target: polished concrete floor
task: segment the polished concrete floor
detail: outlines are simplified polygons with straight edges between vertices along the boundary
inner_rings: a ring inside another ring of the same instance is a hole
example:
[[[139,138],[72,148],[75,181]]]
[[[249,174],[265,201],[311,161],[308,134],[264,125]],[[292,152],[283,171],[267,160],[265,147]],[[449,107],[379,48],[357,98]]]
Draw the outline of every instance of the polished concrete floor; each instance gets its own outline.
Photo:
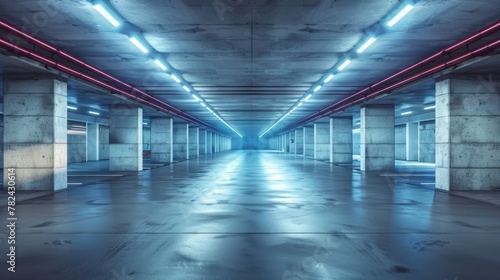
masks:
[[[91,172],[81,166],[68,180],[74,184],[67,190],[24,201],[18,206],[17,253],[17,273],[8,273],[6,262],[7,244],[2,230],[0,262],[4,264],[0,274],[0,279],[89,279],[93,280],[222,279],[432,279],[440,280],[500,279],[500,207],[435,191],[424,184],[433,181],[427,171],[421,172],[406,170],[408,176],[386,173],[362,173],[351,166],[342,167],[298,156],[266,151],[233,151],[199,158],[136,173],[111,173],[99,168]],[[6,208],[1,206],[0,220],[6,221]],[[114,174],[122,176],[89,176]]]

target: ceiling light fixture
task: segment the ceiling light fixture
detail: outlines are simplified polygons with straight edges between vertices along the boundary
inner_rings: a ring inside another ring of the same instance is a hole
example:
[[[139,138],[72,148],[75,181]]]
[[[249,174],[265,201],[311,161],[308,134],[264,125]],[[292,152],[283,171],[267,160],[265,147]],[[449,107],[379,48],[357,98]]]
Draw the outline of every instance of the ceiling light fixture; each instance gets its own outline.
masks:
[[[108,6],[107,10],[102,4],[103,3],[98,3],[100,4],[95,4],[94,7],[101,15],[111,23],[114,27],[118,27],[120,25],[120,21],[117,18],[117,16],[112,15],[112,13]]]
[[[173,75],[172,73],[171,78],[178,83],[180,83],[181,82],[179,78],[174,74]]]
[[[312,94],[309,94],[309,95],[305,97],[304,101],[305,101],[309,100],[312,96]]]
[[[206,107],[206,104],[202,102],[201,103],[200,102],[201,106]]]
[[[303,102],[300,102],[297,106],[297,107],[301,107],[303,104]]]
[[[140,41],[136,36],[132,36],[128,38],[136,47],[144,53],[148,53],[149,51],[147,47],[141,42]]]
[[[424,110],[429,110],[434,109],[437,107],[434,105],[426,107],[425,106]]]
[[[344,61],[338,68],[339,71],[341,71],[347,67],[351,62],[352,61],[348,59]]]
[[[166,71],[168,69],[167,66],[164,65],[160,60],[156,59],[155,62],[163,71]]]
[[[72,106],[70,106],[68,104],[67,109],[76,110],[79,108]]]
[[[184,84],[183,88],[185,91],[190,92],[192,91],[185,85]]]
[[[414,8],[414,6],[410,4],[407,4],[404,8],[395,15],[391,20],[387,22],[387,26],[392,27],[398,22]]]
[[[408,115],[412,114],[412,111],[409,111],[401,113],[401,115]]]
[[[357,53],[361,53],[363,52],[371,45],[376,41],[376,38],[374,37],[370,37],[362,46],[358,48]]]
[[[315,92],[319,91],[322,87],[323,86],[319,85],[314,89],[314,93]]]
[[[200,99],[198,98],[199,97],[194,94],[192,94],[192,96],[196,101],[200,101]]]
[[[334,76],[334,74],[330,74],[325,80],[324,78],[324,82],[325,84],[329,82]]]
[[[100,113],[93,111],[88,111],[89,114],[96,115],[100,115]]]

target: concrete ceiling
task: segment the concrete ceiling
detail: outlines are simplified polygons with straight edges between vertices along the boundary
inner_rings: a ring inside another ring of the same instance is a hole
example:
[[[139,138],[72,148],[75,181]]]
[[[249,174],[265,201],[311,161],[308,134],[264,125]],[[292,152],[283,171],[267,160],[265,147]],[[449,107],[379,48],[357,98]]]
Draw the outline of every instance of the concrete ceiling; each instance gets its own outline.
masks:
[[[219,0],[231,4],[223,13],[211,0],[147,0],[143,1],[111,0],[113,7],[128,21],[142,30],[145,38],[155,50],[164,54],[167,60],[228,122],[245,136],[257,136],[281,116],[316,82],[341,59],[343,54],[351,49],[365,37],[365,33],[401,3],[394,0]],[[196,102],[152,62],[135,48],[124,35],[118,32],[85,0],[52,0],[48,1],[18,0],[14,2],[3,0],[0,4],[0,16],[68,52],[158,97],[180,109],[230,134],[230,130]],[[364,53],[308,102],[274,129],[278,130],[302,118],[441,49],[497,20],[500,2],[492,0],[444,0],[438,1],[424,0],[418,2],[414,10],[390,31],[385,33]],[[100,110],[105,113],[114,97],[72,80],[69,84],[69,102]],[[402,95],[394,102],[419,105],[433,94],[433,84],[429,82],[411,94]],[[2,73],[21,71],[17,65],[5,59],[0,59]],[[147,116],[161,114],[148,109]],[[39,17],[44,11],[47,17]]]

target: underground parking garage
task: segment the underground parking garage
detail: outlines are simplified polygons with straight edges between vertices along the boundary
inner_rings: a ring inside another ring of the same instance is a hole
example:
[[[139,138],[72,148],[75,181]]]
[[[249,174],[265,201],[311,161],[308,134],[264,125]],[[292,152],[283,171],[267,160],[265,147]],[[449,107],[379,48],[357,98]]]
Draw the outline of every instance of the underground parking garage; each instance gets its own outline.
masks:
[[[0,194],[0,243],[1,279],[127,280],[186,279],[499,279],[500,221],[500,2],[491,0],[472,1],[316,0],[189,0],[167,1],[94,0],[64,1],[0,0],[0,51],[2,188]]]

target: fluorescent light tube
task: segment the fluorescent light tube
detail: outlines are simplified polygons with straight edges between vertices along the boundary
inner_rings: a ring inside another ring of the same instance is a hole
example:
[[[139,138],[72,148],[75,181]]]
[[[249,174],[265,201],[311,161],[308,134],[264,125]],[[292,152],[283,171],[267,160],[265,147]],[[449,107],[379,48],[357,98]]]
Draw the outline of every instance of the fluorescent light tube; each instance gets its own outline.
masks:
[[[171,78],[177,82],[178,83],[180,83],[181,82],[179,78],[174,74],[173,75],[172,73]]]
[[[112,16],[110,12],[108,12],[101,4],[97,4],[93,6],[100,14],[110,22],[113,26],[118,27],[120,24],[120,22]]]
[[[410,4],[408,4],[387,23],[387,26],[392,27],[414,8],[414,6]]]
[[[339,71],[341,71],[348,66],[351,62],[352,61],[348,59],[344,61],[338,68]]]
[[[88,111],[89,114],[96,115],[100,115],[100,113],[92,111]]]
[[[76,110],[79,108],[72,106],[70,106],[68,104],[67,109]]]
[[[312,96],[312,94],[310,94],[303,100],[305,101],[309,100]]]
[[[358,47],[357,53],[361,53],[363,52],[371,45],[376,41],[376,38],[372,37],[370,37],[359,49]]]
[[[354,133],[361,132],[361,129],[357,128],[359,129],[354,129],[352,130]]]
[[[147,125],[149,123],[144,122],[143,125]]]
[[[163,71],[166,71],[168,69],[167,66],[164,65],[160,60],[156,59],[155,62]]]
[[[200,102],[201,106],[206,107],[206,104],[202,102],[201,103]]]
[[[303,102],[300,102],[297,106],[297,107],[301,107],[303,104]]]
[[[434,104],[433,106],[429,106],[424,108],[424,110],[429,110],[437,108],[436,107]]]
[[[128,39],[139,49],[144,53],[148,53],[150,51],[135,37],[133,36]]]
[[[192,91],[188,88],[188,87],[184,85],[183,88],[185,90],[188,92]]]
[[[324,81],[325,84],[329,82],[334,76],[333,74],[330,74]]]
[[[404,112],[400,114],[402,115],[407,115],[412,114],[412,111],[407,111],[409,112]]]
[[[200,99],[194,94],[192,94],[192,96],[196,101],[200,101]]]
[[[319,84],[314,90],[314,92],[316,92],[322,88],[321,84],[320,86]]]

